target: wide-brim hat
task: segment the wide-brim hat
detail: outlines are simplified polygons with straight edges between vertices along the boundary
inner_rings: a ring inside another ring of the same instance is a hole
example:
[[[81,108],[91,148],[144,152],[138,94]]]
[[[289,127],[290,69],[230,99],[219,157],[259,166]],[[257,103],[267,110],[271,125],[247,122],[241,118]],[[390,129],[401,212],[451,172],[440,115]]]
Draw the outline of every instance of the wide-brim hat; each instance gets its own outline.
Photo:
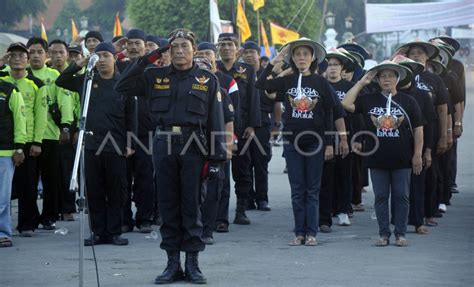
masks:
[[[297,47],[305,46],[310,47],[313,51],[313,61],[317,61],[318,64],[325,60],[326,52],[324,46],[319,43],[308,38],[303,38],[288,43],[289,47],[289,52],[286,56],[288,64],[289,63],[294,51]]]
[[[450,46],[446,45],[438,45],[439,52],[438,56],[433,59],[438,60],[444,65],[447,66],[452,59],[453,55],[452,53],[451,55],[451,50]]]
[[[443,36],[438,36],[434,38],[430,39],[430,41],[434,39],[439,39],[446,43],[452,47],[456,53],[460,48],[461,46],[459,42],[455,39],[451,37],[446,35],[441,35]]]
[[[410,81],[411,81],[412,74],[411,71],[407,68],[394,62],[389,60],[385,60],[374,67],[367,72],[376,71],[376,73],[378,73],[383,70],[392,70],[394,71],[398,74],[399,78],[399,82],[396,84],[399,85],[408,80],[409,77]],[[378,78],[374,76],[373,81],[378,83]]]
[[[318,65],[318,69],[317,71],[319,75],[321,75],[326,71],[328,67],[328,63],[327,59],[325,59],[320,63]]]
[[[324,57],[328,60],[331,58],[335,58],[339,60],[343,65],[348,62],[352,62],[352,59],[337,49],[335,48],[330,48],[326,53],[326,57]]]
[[[434,45],[421,39],[418,38],[410,42],[404,44],[400,46],[397,50],[402,52],[406,56],[411,48],[415,46],[420,46],[426,51],[428,59],[431,59],[437,56],[439,52],[438,48]]]
[[[424,69],[424,65],[413,60],[409,58],[399,54],[393,57],[391,61],[397,64],[407,67],[415,74],[417,74],[423,71]]]
[[[359,68],[361,69],[364,67],[360,65],[359,61],[361,60],[362,56],[360,56],[360,58],[348,51],[343,48],[338,48],[338,51],[342,53],[350,59],[351,61],[345,63],[345,70],[352,71],[353,71]]]
[[[432,72],[437,75],[439,76],[443,74],[444,74],[447,69],[445,65],[440,61],[435,59],[432,59],[427,62],[432,68]]]
[[[336,47],[339,48],[344,48],[345,50],[355,52],[362,56],[364,60],[369,59],[370,56],[367,50],[363,47],[355,43],[346,43]]]

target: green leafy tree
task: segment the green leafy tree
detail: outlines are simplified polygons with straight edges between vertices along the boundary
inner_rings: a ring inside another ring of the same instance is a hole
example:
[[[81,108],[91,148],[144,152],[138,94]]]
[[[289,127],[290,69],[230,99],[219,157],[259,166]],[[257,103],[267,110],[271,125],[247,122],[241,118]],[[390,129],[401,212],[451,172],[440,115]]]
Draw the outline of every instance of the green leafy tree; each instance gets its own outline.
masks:
[[[122,20],[123,18],[126,5],[126,0],[93,0],[91,6],[84,10],[83,14],[88,17],[89,27],[96,27],[105,34],[112,34],[115,18],[116,13],[119,12],[121,16],[120,17]],[[153,17],[148,20],[150,21],[154,21]],[[132,0],[131,2],[136,2]]]
[[[40,12],[46,11],[46,6],[43,0],[0,0],[0,9],[1,13],[0,22],[0,28],[4,29],[8,29],[13,27],[16,23],[20,21],[26,16],[30,14],[34,17]]]
[[[71,28],[71,19],[74,19],[77,25],[79,23],[79,19],[81,15],[81,11],[78,5],[77,0],[67,0],[55,21],[53,25],[53,30],[60,29],[64,29],[66,28],[70,30]]]
[[[209,26],[209,7],[208,1],[196,0],[186,0],[180,1],[179,5],[172,1],[160,0],[135,0],[127,2],[127,14],[131,19],[134,26],[139,27],[149,33],[153,33],[163,36],[167,36],[169,32],[176,28],[181,27],[192,29],[200,40],[204,40],[207,38]],[[272,21],[283,26],[288,25],[291,20],[306,0],[300,0],[288,1],[282,0],[266,1],[264,8],[259,9],[260,17],[264,22],[267,34],[270,34],[268,23]],[[317,5],[309,5],[314,1],[307,1],[306,9],[302,9],[299,15],[289,28],[296,31],[300,26],[300,34],[307,37],[314,38],[319,29],[321,15],[321,11]],[[252,32],[251,40],[257,41],[258,30],[257,15],[252,6],[247,0],[246,5],[245,12],[251,28]],[[219,11],[221,19],[231,20],[231,4],[235,5],[237,1],[232,0],[228,1],[218,1]],[[303,24],[303,18],[307,12],[307,16]]]

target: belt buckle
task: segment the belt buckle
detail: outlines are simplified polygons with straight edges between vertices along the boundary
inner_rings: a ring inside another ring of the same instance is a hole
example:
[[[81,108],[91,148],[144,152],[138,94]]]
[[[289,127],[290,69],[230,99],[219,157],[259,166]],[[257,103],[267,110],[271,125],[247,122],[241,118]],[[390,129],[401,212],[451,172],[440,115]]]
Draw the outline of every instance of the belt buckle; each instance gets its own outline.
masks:
[[[181,127],[179,126],[172,126],[171,132],[172,131],[174,133],[181,133]]]

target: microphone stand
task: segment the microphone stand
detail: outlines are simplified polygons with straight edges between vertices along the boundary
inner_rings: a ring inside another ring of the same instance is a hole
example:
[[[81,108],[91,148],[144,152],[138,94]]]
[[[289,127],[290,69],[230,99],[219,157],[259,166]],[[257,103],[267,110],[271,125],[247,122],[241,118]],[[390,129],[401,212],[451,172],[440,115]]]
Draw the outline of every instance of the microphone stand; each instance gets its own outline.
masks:
[[[84,236],[85,214],[85,183],[86,185],[85,176],[84,153],[85,142],[84,135],[92,135],[94,133],[85,131],[92,84],[94,73],[94,69],[86,72],[85,77],[85,94],[83,91],[83,105],[81,110],[81,114],[79,132],[72,174],[70,184],[70,191],[74,193],[80,190],[78,204],[80,224],[79,239],[79,286],[82,287],[84,282],[84,275],[83,271],[84,259]],[[78,172],[80,168],[80,177],[78,182]]]

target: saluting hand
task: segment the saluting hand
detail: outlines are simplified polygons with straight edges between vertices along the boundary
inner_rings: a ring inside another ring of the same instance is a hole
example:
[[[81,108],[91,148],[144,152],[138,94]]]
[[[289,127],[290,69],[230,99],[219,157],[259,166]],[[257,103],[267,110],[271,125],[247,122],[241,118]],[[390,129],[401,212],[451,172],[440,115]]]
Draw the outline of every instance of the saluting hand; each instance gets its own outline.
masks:
[[[285,57],[288,54],[289,50],[289,46],[291,45],[287,45],[285,46],[284,46],[277,56],[273,59],[272,58],[271,63],[274,67],[277,63],[283,62],[283,61]]]
[[[90,55],[77,61],[75,63],[77,66],[82,68],[86,66],[89,61],[90,57]]]
[[[365,86],[371,83],[371,82],[376,75],[378,73],[375,71],[371,71],[367,73],[359,80],[359,83]]]
[[[0,58],[0,66],[2,66],[8,63],[10,55],[10,52],[7,53]]]

